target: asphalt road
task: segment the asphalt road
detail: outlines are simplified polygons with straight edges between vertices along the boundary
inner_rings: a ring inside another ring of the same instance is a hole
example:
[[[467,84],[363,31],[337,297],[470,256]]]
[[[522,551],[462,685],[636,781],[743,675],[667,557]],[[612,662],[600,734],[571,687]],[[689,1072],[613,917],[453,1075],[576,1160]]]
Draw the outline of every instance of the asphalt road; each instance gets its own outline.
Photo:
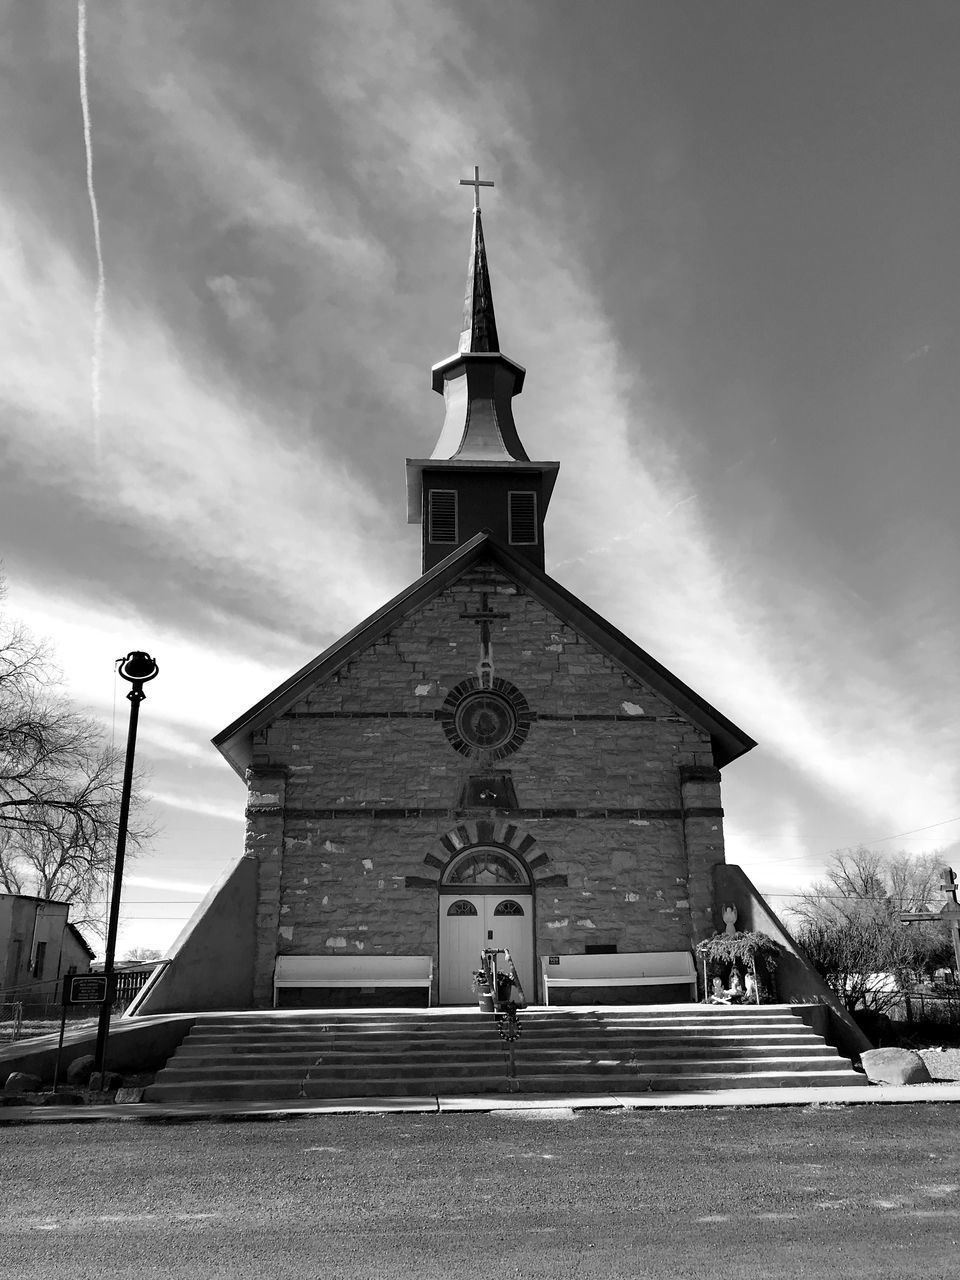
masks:
[[[947,1105],[878,1106],[750,1110],[327,1116],[276,1121],[28,1125],[0,1128],[0,1277],[21,1280],[87,1280],[94,1277],[294,1277],[353,1280],[482,1278],[703,1277],[951,1277],[960,1275],[960,1110]]]

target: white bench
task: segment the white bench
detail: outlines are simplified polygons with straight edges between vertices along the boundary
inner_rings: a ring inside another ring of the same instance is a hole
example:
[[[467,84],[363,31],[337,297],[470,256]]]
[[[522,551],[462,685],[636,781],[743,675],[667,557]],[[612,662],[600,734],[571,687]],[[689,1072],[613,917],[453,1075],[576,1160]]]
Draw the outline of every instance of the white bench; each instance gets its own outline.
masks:
[[[278,993],[281,988],[313,987],[374,989],[388,987],[426,987],[430,1005],[433,974],[433,956],[352,955],[347,956],[313,955],[283,955],[277,957],[274,980],[274,1007],[278,1006]]]
[[[691,1002],[697,999],[697,975],[692,953],[685,952],[650,952],[605,954],[541,956],[543,982],[544,1004],[548,1006],[551,987],[622,986],[637,986],[671,984],[683,984],[689,987]]]

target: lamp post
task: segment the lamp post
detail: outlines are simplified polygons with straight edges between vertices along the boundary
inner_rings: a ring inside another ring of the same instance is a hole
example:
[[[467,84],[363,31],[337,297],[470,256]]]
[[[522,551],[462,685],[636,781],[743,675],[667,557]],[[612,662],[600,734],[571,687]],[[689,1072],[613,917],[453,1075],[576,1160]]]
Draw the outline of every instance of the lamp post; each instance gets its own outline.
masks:
[[[159,667],[150,654],[140,651],[132,651],[119,661],[119,675],[133,685],[127,697],[131,703],[124,770],[117,830],[117,841],[104,967],[106,982],[106,999],[101,1007],[95,1053],[94,1072],[102,1075],[111,1014],[114,984],[114,964],[121,895],[122,879],[130,804],[138,720],[140,703],[146,698],[142,685],[158,676]]]

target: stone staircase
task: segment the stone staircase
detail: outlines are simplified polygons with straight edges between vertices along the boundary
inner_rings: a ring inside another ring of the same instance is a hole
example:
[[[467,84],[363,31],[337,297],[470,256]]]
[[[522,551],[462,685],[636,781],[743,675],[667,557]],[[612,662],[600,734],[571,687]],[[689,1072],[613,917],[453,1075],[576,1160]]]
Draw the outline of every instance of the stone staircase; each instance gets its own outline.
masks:
[[[452,1096],[522,1093],[575,1095],[592,1093],[697,1092],[736,1088],[861,1085],[864,1078],[804,1022],[798,1006],[750,1007],[671,1005],[593,1009],[534,1008],[520,1013],[522,1034],[511,1049],[499,1036],[493,1016],[474,1010],[367,1011],[317,1010],[202,1015],[144,1095],[147,1102],[324,1099],[367,1097]]]

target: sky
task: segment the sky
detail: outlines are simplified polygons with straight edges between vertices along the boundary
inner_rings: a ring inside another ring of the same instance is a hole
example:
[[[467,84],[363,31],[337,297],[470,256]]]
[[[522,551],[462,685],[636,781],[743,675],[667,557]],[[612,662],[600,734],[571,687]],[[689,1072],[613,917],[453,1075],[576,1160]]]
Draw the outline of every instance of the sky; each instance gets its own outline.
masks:
[[[456,349],[470,236],[473,165],[497,185],[483,192],[484,226],[502,350],[528,370],[515,418],[528,454],[562,461],[546,529],[547,570],[756,739],[759,746],[723,771],[727,853],[779,907],[823,871],[829,851],[858,845],[943,854],[960,871],[960,597],[957,590],[960,367],[960,8],[952,1],[576,0],[0,0],[0,340],[0,544],[9,613],[52,642],[68,690],[122,746],[128,707],[113,659],[146,648],[161,665],[141,711],[138,749],[159,834],[126,875],[119,949],[169,946],[206,890],[242,854],[244,787],[209,738],[419,575],[420,526],[405,524],[404,458],[429,455],[443,422],[429,367]]]

